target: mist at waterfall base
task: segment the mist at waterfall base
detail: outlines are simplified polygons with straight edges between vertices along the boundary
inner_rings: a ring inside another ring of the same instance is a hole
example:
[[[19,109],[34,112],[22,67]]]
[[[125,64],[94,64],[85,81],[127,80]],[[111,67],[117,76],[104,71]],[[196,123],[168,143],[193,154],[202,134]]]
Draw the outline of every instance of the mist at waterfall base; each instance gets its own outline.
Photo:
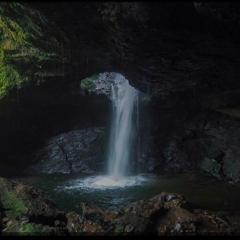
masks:
[[[134,175],[134,169],[131,169],[130,161],[134,161],[134,157],[138,155],[135,150],[139,148],[133,148],[136,144],[138,138],[139,112],[139,91],[129,85],[129,81],[120,74],[116,74],[111,85],[112,116],[110,138],[108,148],[108,153],[106,175],[98,176],[91,176],[81,180],[78,180],[70,186],[66,186],[65,189],[86,188],[101,189],[103,190],[111,188],[119,188],[137,186],[147,183],[153,176],[143,175]]]

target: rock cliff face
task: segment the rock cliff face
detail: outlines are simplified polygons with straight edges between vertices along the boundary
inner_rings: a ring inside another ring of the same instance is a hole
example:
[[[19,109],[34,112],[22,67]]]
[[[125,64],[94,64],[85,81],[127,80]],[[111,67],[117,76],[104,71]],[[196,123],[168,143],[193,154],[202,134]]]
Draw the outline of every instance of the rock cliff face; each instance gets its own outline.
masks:
[[[45,173],[49,174],[58,173],[68,174],[73,173],[85,173],[89,174],[104,169],[104,162],[105,152],[107,148],[107,144],[106,134],[103,128],[88,128],[90,129],[75,130],[53,137],[46,142],[44,147],[34,155],[36,156],[32,158],[35,163],[29,170],[29,172],[34,173]]]
[[[239,141],[239,118],[237,115],[237,109],[219,109],[219,111],[203,110],[199,111],[192,110],[192,112],[179,106],[178,110],[173,113],[169,111],[162,117],[161,115],[153,120],[155,126],[150,134],[153,138],[152,145],[148,147],[153,150],[146,157],[146,160],[152,157],[159,160],[152,163],[158,163],[154,170],[163,171],[161,170],[172,171],[190,171],[200,169],[221,180],[237,182],[239,181],[239,153],[238,149]],[[168,123],[167,125],[161,124],[162,121]],[[156,122],[160,123],[158,126]]]
[[[41,43],[41,37],[48,36],[53,39],[47,43],[56,48],[51,52],[62,52],[66,53],[59,56],[62,63],[66,63],[64,56],[68,56],[71,63],[69,68],[78,80],[84,77],[99,72],[114,70],[123,74],[136,86],[146,91],[150,90],[154,93],[164,96],[178,92],[195,91],[219,90],[226,87],[233,88],[239,75],[238,68],[238,49],[239,27],[237,23],[237,12],[240,7],[236,4],[225,4],[218,6],[213,4],[173,3],[75,3],[69,5],[62,3],[55,5],[44,3],[36,3],[10,5],[7,3],[2,5],[3,11],[8,17],[15,12],[19,14],[24,10],[29,16],[27,21],[34,22],[34,18],[39,18],[39,26],[32,25],[22,34],[24,39],[24,33],[31,35]],[[60,37],[57,28],[50,25],[53,21],[65,33],[66,39]],[[20,26],[21,21],[15,15],[14,20]],[[14,34],[19,29],[13,29]],[[55,55],[48,53],[48,57]],[[70,21],[65,21],[66,17]]]
[[[0,30],[1,34],[0,45],[0,114],[0,124],[1,138],[0,143],[2,147],[0,151],[1,159],[5,158],[7,163],[10,158],[11,153],[16,152],[26,144],[25,140],[31,131],[33,112],[29,109],[29,105],[34,102],[32,96],[37,96],[36,92],[41,92],[41,88],[46,82],[50,82],[56,79],[62,79],[65,75],[65,71],[64,66],[67,61],[67,57],[64,51],[64,47],[67,43],[67,39],[59,28],[46,18],[42,13],[35,9],[31,8],[25,4],[2,2],[0,5]],[[25,103],[24,96],[28,96]],[[42,99],[45,99],[43,91]],[[33,107],[37,108],[40,107],[36,105]],[[21,145],[21,141],[25,142]]]
[[[74,3],[68,6],[64,2],[52,7],[48,4],[38,5],[46,14],[54,12],[49,17],[59,24],[72,40],[71,44],[73,49],[72,59],[79,75],[89,76],[97,72],[115,71],[121,73],[141,90],[150,91],[154,94],[165,96],[181,92],[202,92],[215,91],[228,88],[235,88],[234,84],[238,84],[239,70],[238,72],[239,27],[234,16],[239,8],[238,4],[223,4],[214,8],[214,4],[174,3],[136,3]],[[213,17],[226,15],[230,16],[227,22],[223,17]],[[69,18],[68,22],[63,20]]]

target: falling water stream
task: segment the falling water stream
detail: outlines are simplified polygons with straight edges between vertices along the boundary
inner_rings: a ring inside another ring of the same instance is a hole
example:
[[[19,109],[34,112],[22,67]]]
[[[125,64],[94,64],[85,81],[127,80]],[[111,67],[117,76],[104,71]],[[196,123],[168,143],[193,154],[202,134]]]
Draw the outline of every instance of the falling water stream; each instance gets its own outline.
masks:
[[[117,180],[127,175],[127,171],[129,166],[129,161],[131,154],[130,155],[132,145],[133,137],[133,124],[134,116],[133,116],[136,111],[137,102],[138,95],[138,91],[132,87],[126,79],[119,74],[115,79],[115,83],[111,88],[111,94],[113,109],[113,114],[111,134],[110,142],[109,146],[108,167],[108,175],[112,177]],[[137,122],[139,120],[135,118]]]
[[[139,185],[148,180],[142,175],[131,175],[130,166],[130,161],[133,160],[132,148],[137,139],[137,133],[134,131],[138,130],[138,105],[139,91],[130,85],[128,80],[119,74],[116,74],[111,85],[112,116],[110,140],[108,148],[107,169],[107,174],[102,176],[94,176],[88,177],[85,181],[80,183],[80,185],[84,184],[87,188],[95,188],[100,189],[124,187]]]

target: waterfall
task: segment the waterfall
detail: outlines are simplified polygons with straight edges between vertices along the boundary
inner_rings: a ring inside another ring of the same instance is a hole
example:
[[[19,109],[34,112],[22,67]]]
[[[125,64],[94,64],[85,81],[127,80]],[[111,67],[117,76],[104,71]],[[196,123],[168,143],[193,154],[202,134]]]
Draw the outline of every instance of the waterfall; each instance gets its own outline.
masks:
[[[116,76],[111,87],[111,91],[112,109],[113,113],[112,120],[111,133],[109,146],[108,163],[108,175],[112,177],[116,180],[127,175],[128,171],[134,137],[134,121],[138,117],[134,115],[136,115],[138,111],[137,107],[138,103],[138,92],[134,87],[130,86],[128,80],[121,75],[116,73]]]
[[[107,163],[107,170],[106,175],[89,176],[83,180],[76,181],[76,187],[79,188],[98,189],[99,190],[121,188],[137,186],[147,183],[151,178],[142,174],[134,175],[137,171],[137,167],[135,163],[136,158],[138,160],[140,152],[139,117],[140,114],[139,109],[139,104],[142,93],[141,93],[130,85],[127,79],[120,74],[114,73],[111,74],[107,73],[103,73],[98,80],[97,85],[98,89],[105,93],[109,93],[112,104],[112,114],[109,143],[108,148],[108,155],[106,159]],[[133,167],[134,171],[131,171]]]

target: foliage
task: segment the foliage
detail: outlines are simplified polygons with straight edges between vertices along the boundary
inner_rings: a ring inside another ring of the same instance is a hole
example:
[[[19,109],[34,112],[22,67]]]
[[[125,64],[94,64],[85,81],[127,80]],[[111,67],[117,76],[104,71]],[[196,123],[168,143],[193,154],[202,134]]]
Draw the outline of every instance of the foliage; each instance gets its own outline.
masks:
[[[24,224],[20,227],[18,231],[20,235],[38,235],[38,233],[45,232],[44,229],[44,228],[41,224],[27,223],[25,224]]]
[[[18,217],[26,213],[27,211],[27,209],[23,201],[24,200],[19,199],[13,192],[8,192],[8,191],[3,193],[3,200],[2,198],[3,205],[6,210],[6,214],[10,217]]]
[[[50,29],[52,29],[50,25],[41,13],[28,7],[25,7],[23,4],[6,2],[7,3],[0,3],[0,99],[7,95],[11,89],[21,87],[30,80],[34,80],[34,75],[44,70],[44,66],[48,66],[47,62],[51,61],[60,62],[61,54],[61,45],[56,38],[53,37]]]

